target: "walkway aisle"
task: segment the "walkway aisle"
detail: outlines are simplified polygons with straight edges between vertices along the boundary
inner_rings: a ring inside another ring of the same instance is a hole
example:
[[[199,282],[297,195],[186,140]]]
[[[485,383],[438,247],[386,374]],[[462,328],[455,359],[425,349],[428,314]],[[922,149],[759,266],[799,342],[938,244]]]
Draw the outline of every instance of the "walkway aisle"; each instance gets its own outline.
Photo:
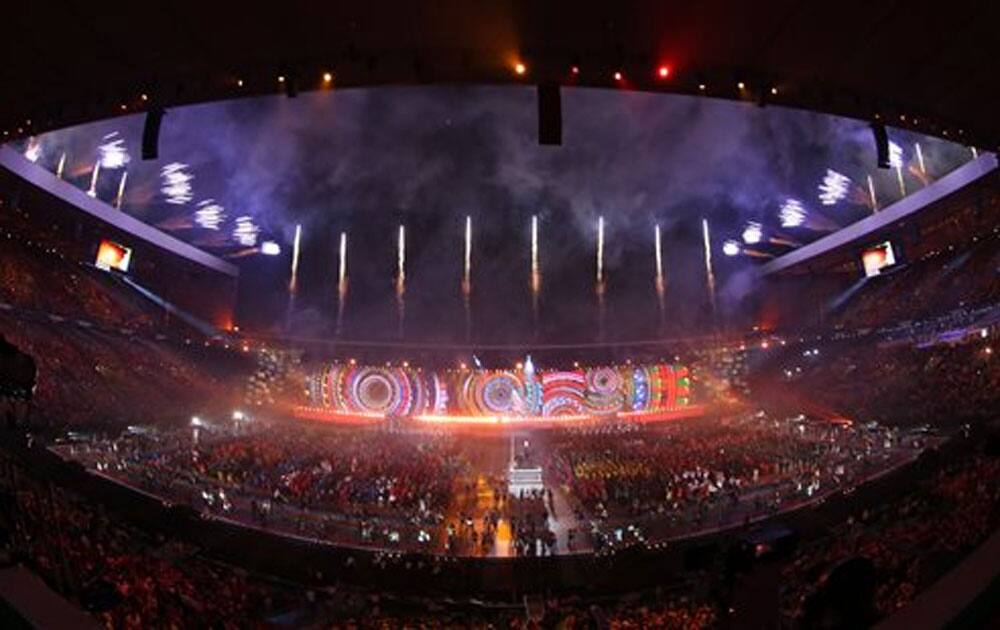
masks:
[[[555,553],[559,554],[574,553],[593,550],[588,537],[584,533],[588,526],[579,522],[574,513],[569,499],[561,488],[556,484],[546,483],[546,492],[552,491],[552,506],[546,500],[549,516],[548,523],[550,528],[556,535]],[[572,552],[568,545],[569,531],[574,528],[578,530]]]

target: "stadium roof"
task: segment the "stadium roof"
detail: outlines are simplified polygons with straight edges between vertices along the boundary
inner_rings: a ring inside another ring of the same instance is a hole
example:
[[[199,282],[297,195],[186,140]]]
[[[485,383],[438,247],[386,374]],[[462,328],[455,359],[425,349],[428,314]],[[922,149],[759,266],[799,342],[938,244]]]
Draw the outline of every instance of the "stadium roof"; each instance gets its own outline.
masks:
[[[450,82],[491,83],[558,83],[690,93],[779,104],[874,120],[995,150],[1000,142],[1000,125],[995,110],[1000,62],[994,50],[995,27],[1000,21],[1000,4],[989,2],[920,3],[847,1],[818,3],[783,0],[747,2],[653,2],[481,1],[462,3],[388,2],[241,4],[194,2],[116,4],[106,9],[87,1],[70,0],[57,6],[21,1],[5,8],[0,81],[6,90],[0,105],[0,129],[5,139],[148,108],[295,90],[394,84]]]

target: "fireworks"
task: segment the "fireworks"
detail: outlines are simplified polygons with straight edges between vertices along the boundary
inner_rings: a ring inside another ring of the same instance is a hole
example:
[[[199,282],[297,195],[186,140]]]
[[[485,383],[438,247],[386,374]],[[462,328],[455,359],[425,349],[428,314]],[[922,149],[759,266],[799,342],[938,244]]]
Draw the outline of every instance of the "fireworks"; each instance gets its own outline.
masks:
[[[396,285],[397,307],[397,336],[403,339],[405,328],[405,250],[405,226],[400,224],[398,229],[397,248],[397,272]]]
[[[897,180],[902,198],[906,196],[906,192],[905,183],[902,175],[903,159],[903,151],[899,144],[889,141],[889,162],[891,167],[896,170]]]
[[[252,217],[244,215],[236,218],[232,236],[241,245],[247,247],[252,247],[256,245],[259,232],[259,228],[254,223]]]
[[[873,212],[877,211],[878,207],[873,178],[868,174],[867,179],[868,187],[870,199],[870,204]]]
[[[733,239],[729,239],[724,242],[722,250],[725,255],[730,257],[737,256],[741,251],[741,247],[738,241]]]
[[[597,284],[603,283],[604,255],[604,219],[601,215],[598,220],[598,233],[597,252],[596,275]]]
[[[712,264],[711,248],[709,226],[707,220],[703,218],[702,221],[703,234],[704,256],[706,272],[706,281],[709,298],[713,314],[715,313],[715,282]]]
[[[182,205],[191,202],[193,198],[193,192],[192,183],[194,176],[188,172],[189,166],[183,163],[173,162],[162,167],[161,172],[162,185],[160,190],[169,204]]]
[[[782,227],[789,228],[802,226],[805,222],[807,216],[807,212],[799,200],[792,198],[787,198],[779,210],[779,217]]]
[[[655,277],[657,286],[661,287],[663,283],[663,266],[662,259],[661,236],[660,225],[656,224],[654,228],[654,244],[655,266]]]
[[[339,256],[338,279],[338,290],[341,295],[346,291],[347,273],[347,236],[346,232],[341,232],[340,237]]]
[[[888,142],[889,154],[889,163],[892,168],[897,169],[901,169],[903,165],[903,152],[901,146],[894,142]]]
[[[915,143],[915,148],[918,160],[919,167],[921,174],[926,175],[927,173],[923,155],[921,147],[919,143]]]
[[[96,198],[96,188],[99,176],[101,163],[97,161],[94,166],[92,172],[90,187],[87,192],[89,196]]]
[[[467,216],[465,222],[464,245],[464,260],[463,281],[462,285],[463,293],[468,294],[471,289],[471,272],[472,232],[472,221],[471,216]]]
[[[30,162],[37,163],[41,156],[41,144],[34,137],[30,137],[23,156]]]
[[[62,179],[66,161],[66,154],[67,153],[63,152],[58,163],[56,171],[56,178]]]
[[[104,143],[98,146],[99,159],[102,167],[108,169],[116,169],[124,167],[130,160],[130,156],[125,147],[124,139],[116,131],[108,134],[103,137]]]
[[[279,244],[273,241],[266,241],[261,244],[260,251],[263,255],[272,256],[276,256],[281,254],[281,248]]]
[[[293,250],[291,264],[291,270],[289,286],[289,290],[290,294],[295,295],[298,287],[297,282],[297,274],[299,263],[302,228],[300,224],[297,223],[293,243]]]
[[[539,253],[539,243],[538,236],[539,232],[538,219],[537,215],[533,215],[531,225],[531,284],[533,292],[536,293],[540,290],[540,276]]]
[[[827,169],[826,174],[818,188],[819,190],[819,199],[822,204],[828,206],[833,205],[842,200],[847,196],[851,182],[850,178],[842,174],[831,169]]]
[[[211,230],[218,230],[225,219],[226,214],[224,208],[212,199],[206,199],[197,204],[198,209],[194,212],[194,219],[196,224],[203,228]],[[254,243],[241,243],[251,247]]]
[[[742,233],[742,238],[745,244],[757,244],[763,239],[763,232],[762,225],[757,222],[748,222]]]
[[[128,172],[123,170],[120,180],[115,202],[115,208],[120,210],[122,205],[125,189]]]

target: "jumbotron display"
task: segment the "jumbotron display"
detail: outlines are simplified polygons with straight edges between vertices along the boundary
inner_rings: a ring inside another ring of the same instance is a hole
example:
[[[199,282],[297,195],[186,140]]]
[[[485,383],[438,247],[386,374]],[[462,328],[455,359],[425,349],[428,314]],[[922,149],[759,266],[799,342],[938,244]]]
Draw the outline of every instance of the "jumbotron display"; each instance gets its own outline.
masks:
[[[349,415],[400,417],[461,417],[538,418],[598,417],[619,414],[651,414],[680,409],[689,405],[689,372],[685,366],[666,364],[631,366],[598,367],[565,371],[535,371],[529,360],[523,369],[511,370],[464,369],[441,372],[431,372],[405,367],[377,367],[336,364],[324,366],[309,377],[309,394],[314,407]]]

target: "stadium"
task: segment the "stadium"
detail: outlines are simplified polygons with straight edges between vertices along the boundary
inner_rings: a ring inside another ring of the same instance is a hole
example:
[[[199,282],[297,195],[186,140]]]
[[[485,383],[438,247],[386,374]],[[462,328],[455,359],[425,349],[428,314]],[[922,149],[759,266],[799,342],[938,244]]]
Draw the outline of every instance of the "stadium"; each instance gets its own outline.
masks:
[[[805,8],[793,3],[476,3],[448,6],[379,2],[272,8],[190,6],[9,8],[0,116],[0,622],[4,627],[667,628],[996,628],[1000,543],[1000,129],[995,116],[994,6],[853,3]]]

